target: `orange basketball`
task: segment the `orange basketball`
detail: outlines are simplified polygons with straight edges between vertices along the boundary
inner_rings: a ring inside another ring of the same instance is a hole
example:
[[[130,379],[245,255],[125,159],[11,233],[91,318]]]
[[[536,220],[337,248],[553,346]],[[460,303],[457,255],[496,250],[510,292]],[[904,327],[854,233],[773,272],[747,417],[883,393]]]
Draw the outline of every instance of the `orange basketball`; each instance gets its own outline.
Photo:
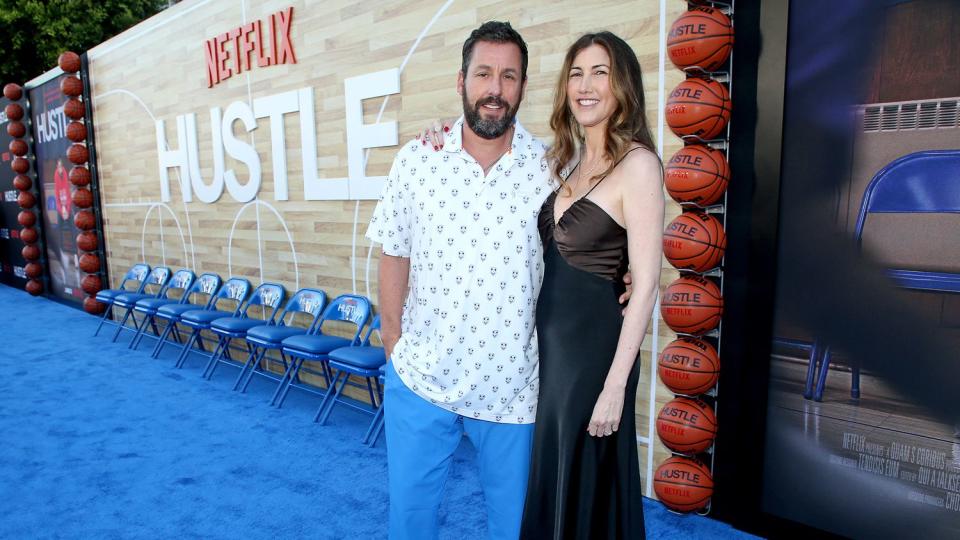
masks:
[[[11,163],[11,167],[13,171],[19,174],[25,173],[29,171],[30,165],[28,160],[22,157],[15,157]]]
[[[34,279],[42,276],[43,272],[43,268],[41,264],[34,262],[29,262],[24,267],[24,272],[27,278]]]
[[[666,120],[672,131],[679,136],[696,136],[704,140],[714,139],[723,132],[730,118],[731,110],[730,94],[726,86],[712,79],[690,78],[680,83],[671,93],[666,104]]]
[[[18,84],[14,83],[7,83],[3,88],[3,96],[12,101],[16,101],[21,99],[22,95],[22,88]]]
[[[73,163],[78,165],[86,163],[89,157],[88,149],[82,144],[72,144],[68,150],[67,155],[68,159]]]
[[[7,134],[14,138],[19,138],[23,137],[26,133],[26,128],[22,121],[10,121],[7,125]]]
[[[694,454],[706,451],[712,445],[716,435],[717,427],[717,421],[712,407],[702,400],[683,397],[678,397],[665,404],[659,412],[656,423],[657,433],[664,445],[674,452]]]
[[[681,203],[692,203],[702,206],[709,206],[720,200],[727,188],[731,172],[723,152],[704,145],[688,145],[673,155],[665,167],[664,174],[665,187],[673,199]]]
[[[723,310],[723,300],[718,286],[711,280],[698,276],[687,275],[679,277],[666,288],[661,298],[661,316],[670,328],[679,333],[699,335],[718,327]]]
[[[61,79],[60,86],[61,92],[66,95],[73,97],[80,96],[83,92],[83,85],[80,78],[73,76],[68,76]]]
[[[670,59],[680,69],[698,67],[705,71],[714,71],[723,66],[729,57],[733,42],[733,30],[730,18],[719,10],[708,7],[698,7],[686,12],[676,19],[671,28],[667,40],[667,48]]]
[[[30,294],[35,296],[40,295],[43,291],[43,284],[41,280],[35,279],[31,279],[26,283],[25,290]]]
[[[80,208],[90,208],[93,204],[93,197],[91,191],[85,188],[79,188],[73,193],[72,200],[74,205]]]
[[[665,347],[658,360],[658,374],[661,381],[674,393],[688,396],[700,394],[709,391],[716,383],[719,377],[719,359],[716,349],[708,342],[698,339],[687,337],[681,337]]]
[[[87,186],[91,181],[91,176],[89,170],[83,166],[74,166],[69,173],[69,179],[71,183],[77,186]]]
[[[6,115],[9,120],[21,120],[24,115],[24,110],[19,104],[15,103],[10,103],[5,107],[4,111]]]
[[[87,133],[86,127],[84,123],[80,121],[71,121],[67,127],[67,138],[74,142],[82,142],[86,139]]]
[[[89,296],[84,299],[83,304],[83,309],[88,313],[95,315],[101,314],[106,310],[106,305],[101,303],[97,302],[94,296]]]
[[[658,499],[671,509],[681,512],[687,512],[704,508],[709,502],[713,492],[713,481],[711,472],[700,462],[690,458],[679,456],[673,456],[664,461],[655,471],[654,489]]]
[[[665,256],[674,267],[683,270],[692,270],[696,272],[705,272],[717,266],[720,262],[724,254],[726,245],[726,236],[722,225],[719,220],[708,214],[696,211],[682,213],[669,224],[664,232],[662,243]]]
[[[71,73],[78,71],[81,67],[81,63],[79,55],[77,53],[70,51],[65,51],[58,58],[58,65],[64,72]]]
[[[35,244],[38,240],[38,234],[36,229],[30,227],[26,227],[20,230],[19,236],[21,240],[26,244]]]
[[[35,245],[26,245],[21,249],[21,254],[25,260],[30,261],[35,261],[39,259],[41,255],[40,249]]]
[[[23,191],[27,191],[31,189],[32,185],[32,181],[29,176],[23,175],[18,175],[14,178],[13,185],[16,189]]]
[[[8,147],[8,148],[13,155],[18,156],[23,156],[27,154],[28,150],[28,146],[26,142],[21,139],[12,139]]]
[[[35,214],[31,211],[24,210],[18,213],[17,219],[20,224],[25,227],[31,227],[35,224],[36,220]]]
[[[70,119],[77,120],[84,118],[85,111],[83,102],[75,98],[71,98],[66,101],[63,110],[64,114]]]
[[[96,233],[92,231],[86,231],[79,233],[76,237],[76,243],[79,249],[83,251],[96,251],[98,244],[98,239]]]
[[[81,210],[76,213],[74,217],[74,223],[77,228],[83,230],[92,230],[95,226],[95,218],[93,213],[89,210]]]
[[[100,271],[100,259],[96,254],[90,253],[83,253],[79,259],[79,267],[83,272],[90,273],[95,273]]]
[[[81,289],[88,294],[94,295],[102,289],[102,283],[100,277],[94,273],[86,276],[81,280]]]
[[[34,207],[36,203],[36,198],[31,192],[27,191],[21,191],[17,197],[17,201],[19,206],[24,209],[30,209]]]

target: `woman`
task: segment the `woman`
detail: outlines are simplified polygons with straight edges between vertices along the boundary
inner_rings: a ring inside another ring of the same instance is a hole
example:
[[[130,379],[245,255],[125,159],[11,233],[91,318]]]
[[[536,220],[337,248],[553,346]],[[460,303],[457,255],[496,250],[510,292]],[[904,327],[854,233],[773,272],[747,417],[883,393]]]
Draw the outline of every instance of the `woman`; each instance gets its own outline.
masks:
[[[538,219],[544,250],[545,275],[538,302],[536,319],[540,356],[540,391],[530,475],[521,538],[642,538],[644,534],[642,498],[634,419],[640,348],[655,304],[660,272],[663,217],[662,169],[646,122],[640,65],[630,46],[609,31],[583,35],[568,49],[558,83],[550,122],[555,142],[548,155],[560,188],[545,201]],[[633,295],[629,306],[622,312],[617,300],[628,265],[632,273]]]

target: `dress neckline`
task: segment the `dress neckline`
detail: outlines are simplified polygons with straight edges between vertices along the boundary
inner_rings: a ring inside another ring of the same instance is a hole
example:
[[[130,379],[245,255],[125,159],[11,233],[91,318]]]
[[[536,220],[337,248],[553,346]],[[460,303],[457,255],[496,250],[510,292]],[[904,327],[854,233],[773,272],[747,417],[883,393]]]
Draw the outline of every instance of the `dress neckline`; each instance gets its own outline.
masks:
[[[627,230],[622,225],[613,218],[613,216],[597,203],[585,195],[579,198],[570,205],[564,212],[560,214],[559,218],[555,217],[555,200],[558,191],[553,191],[552,198],[548,200],[551,211],[550,221],[554,229],[558,227],[568,212],[578,204],[582,202],[588,203],[598,210],[611,222],[617,227],[623,230]]]

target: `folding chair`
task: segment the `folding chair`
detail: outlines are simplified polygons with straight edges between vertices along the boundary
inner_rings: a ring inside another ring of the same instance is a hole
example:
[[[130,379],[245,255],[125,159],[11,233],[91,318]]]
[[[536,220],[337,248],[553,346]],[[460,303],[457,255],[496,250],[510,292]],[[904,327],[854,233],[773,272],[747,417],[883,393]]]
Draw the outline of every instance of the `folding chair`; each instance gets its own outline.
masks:
[[[384,424],[384,408],[382,398],[382,390],[385,383],[385,370],[386,366],[385,364],[379,368],[378,380],[380,384],[381,392],[381,404],[370,425],[364,438],[364,442],[370,447],[375,447],[378,439],[383,430]]]
[[[197,342],[199,352],[209,355],[214,354],[214,351],[208,352],[202,343],[202,331],[212,331],[212,325],[215,320],[226,318],[246,318],[248,309],[268,299],[278,302],[282,300],[283,290],[282,286],[271,284],[261,284],[251,295],[248,282],[245,287],[237,285],[232,292],[228,288],[229,282],[220,290],[237,303],[236,308],[231,312],[214,310],[198,310],[188,311],[182,314],[179,322],[184,326],[191,329],[191,333],[181,351],[175,364],[176,369],[182,368],[187,358],[193,350],[192,345]],[[223,341],[221,336],[217,335],[217,347]],[[275,309],[269,313],[271,319],[275,313]]]
[[[870,214],[885,213],[907,214],[926,213],[960,213],[960,150],[939,150],[912,153],[894,160],[876,174],[866,189],[855,229],[857,248],[862,247],[862,236],[865,224]],[[900,288],[939,292],[960,293],[960,274],[891,268],[885,271]],[[829,346],[818,344],[822,349],[819,372],[814,395],[814,401],[822,401],[832,353]],[[860,366],[852,365],[851,398],[860,398]]]
[[[196,342],[201,350],[205,351],[203,344],[203,338],[199,332],[191,332],[191,338],[186,341],[180,339],[177,323],[183,323],[183,317],[187,314],[203,312],[210,313],[212,319],[232,316],[239,313],[251,290],[250,282],[243,278],[231,278],[218,289],[215,295],[211,297],[205,307],[173,305],[164,306],[158,310],[157,316],[166,319],[177,341],[181,343],[181,349],[178,355],[178,362],[181,355]],[[235,307],[230,311],[218,309],[221,303],[235,303]],[[166,341],[161,339],[154,353],[154,358],[158,357]]]
[[[380,329],[380,316],[375,316],[361,345],[339,348],[328,353],[328,364],[334,374],[332,383],[333,393],[328,393],[313,419],[324,425],[336,404],[340,402],[355,409],[372,415],[376,419],[382,406],[380,399],[382,394],[379,380],[380,370],[386,363],[384,348],[370,345],[371,334]],[[341,399],[342,393],[351,375],[364,378],[371,405],[369,409]],[[362,442],[367,443],[373,425],[372,423]]]
[[[282,343],[284,339],[310,332],[317,323],[326,305],[326,294],[322,290],[306,288],[297,292],[287,304],[277,320],[277,324],[256,326],[247,331],[246,336],[248,355],[234,384],[233,390],[240,389],[245,392],[255,372],[269,378],[279,381],[279,377],[273,376],[266,368],[259,370],[259,365],[265,358],[266,353],[271,350],[279,350],[285,369],[288,363],[282,351]],[[297,313],[310,316],[310,323],[305,327],[293,326]],[[212,364],[208,378],[212,376],[216,365]],[[270,403],[276,398],[276,393]]]
[[[116,324],[113,320],[113,303],[116,296],[128,292],[142,293],[143,289],[146,284],[146,279],[150,271],[150,266],[146,264],[134,264],[127,272],[121,282],[119,288],[115,289],[107,289],[99,291],[95,297],[96,301],[107,306],[94,334],[96,336],[105,322],[110,318],[110,324]],[[135,284],[135,288],[128,289],[129,284]]]
[[[136,333],[127,348],[135,349],[149,322],[154,332],[154,337],[158,337],[160,333],[154,319],[157,309],[161,306],[169,304],[177,304],[186,302],[188,290],[192,287],[196,279],[194,272],[188,269],[181,269],[174,273],[167,285],[156,298],[145,298],[137,301],[133,308],[135,312],[132,316],[136,327]],[[136,313],[140,313],[143,318],[139,323],[136,319]],[[179,297],[170,297],[174,291],[179,291]]]
[[[219,275],[212,273],[205,273],[198,278],[182,298],[180,303],[162,305],[156,308],[154,317],[165,321],[166,325],[162,333],[157,337],[157,341],[151,353],[151,358],[157,358],[165,345],[168,337],[172,333],[178,343],[183,343],[176,325],[183,313],[198,309],[213,309],[214,305],[218,299],[218,294],[222,287],[222,279]],[[204,303],[199,303],[202,298]]]
[[[361,333],[370,316],[371,308],[369,300],[361,296],[348,294],[337,297],[325,310],[320,320],[315,327],[313,333],[287,338],[282,341],[282,352],[292,360],[289,366],[285,365],[275,395],[276,407],[281,407],[291,387],[295,387],[327,397],[331,387],[330,373],[327,359],[329,352],[342,347],[359,345]],[[297,384],[304,360],[319,362],[326,384],[326,390],[320,391],[305,384]],[[341,321],[356,324],[356,331],[350,339],[337,336],[323,334],[324,322]]]
[[[151,271],[144,284],[143,290],[139,293],[129,292],[122,293],[114,297],[113,309],[122,308],[124,312],[113,336],[111,341],[115,343],[121,331],[125,329],[136,332],[138,325],[134,315],[134,324],[133,328],[125,326],[127,321],[131,316],[136,302],[145,299],[156,299],[164,295],[171,277],[171,270],[167,267],[155,267]]]

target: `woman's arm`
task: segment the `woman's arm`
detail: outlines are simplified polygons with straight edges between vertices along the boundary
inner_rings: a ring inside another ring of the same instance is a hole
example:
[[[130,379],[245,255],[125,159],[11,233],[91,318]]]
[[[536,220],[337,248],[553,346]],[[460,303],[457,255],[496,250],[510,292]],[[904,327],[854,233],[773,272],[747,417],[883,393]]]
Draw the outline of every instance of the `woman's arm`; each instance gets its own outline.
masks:
[[[587,429],[592,436],[610,435],[620,428],[626,385],[649,325],[658,293],[661,264],[664,203],[661,165],[656,156],[649,151],[636,151],[627,156],[621,165],[620,178],[621,204],[628,236],[628,255],[633,284],[633,298],[626,309],[615,356]]]

